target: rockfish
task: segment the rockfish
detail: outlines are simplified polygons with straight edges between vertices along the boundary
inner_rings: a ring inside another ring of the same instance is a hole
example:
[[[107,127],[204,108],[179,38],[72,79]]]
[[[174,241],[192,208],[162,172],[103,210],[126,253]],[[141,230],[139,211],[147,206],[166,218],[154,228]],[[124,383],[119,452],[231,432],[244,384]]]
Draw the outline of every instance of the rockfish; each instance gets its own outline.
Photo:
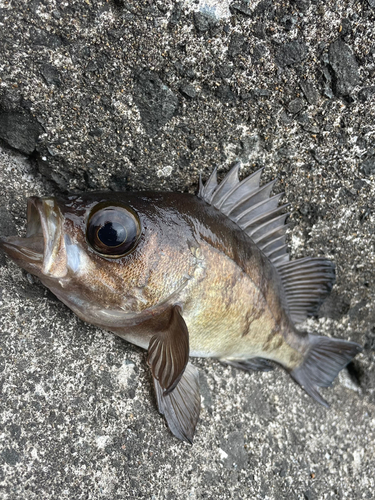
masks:
[[[318,387],[328,387],[336,376],[362,348],[356,343],[314,335],[298,330],[295,325],[314,314],[333,286],[335,276],[333,263],[323,258],[305,258],[289,261],[285,239],[287,214],[284,206],[279,206],[280,194],[270,197],[274,181],[260,187],[261,169],[239,182],[238,173],[240,165],[236,164],[219,184],[215,170],[204,186],[201,180],[198,195],[164,192],[92,192],[64,197],[28,198],[27,229],[26,238],[12,237],[0,239],[0,246],[18,265],[34,275],[83,320],[113,332],[128,341],[147,350],[147,362],[151,370],[159,410],[164,416],[172,433],[181,440],[192,442],[200,410],[200,395],[197,369],[189,361],[189,357],[212,357],[241,369],[266,371],[273,368],[272,361],[282,365],[310,396],[323,405],[328,405],[318,391]]]

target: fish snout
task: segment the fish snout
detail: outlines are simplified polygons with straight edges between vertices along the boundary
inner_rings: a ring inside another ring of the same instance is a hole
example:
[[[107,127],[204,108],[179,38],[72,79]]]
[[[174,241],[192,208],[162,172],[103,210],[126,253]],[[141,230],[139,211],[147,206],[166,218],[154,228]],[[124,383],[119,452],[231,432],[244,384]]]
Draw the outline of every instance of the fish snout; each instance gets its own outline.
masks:
[[[63,218],[57,202],[55,198],[49,197],[40,198],[31,196],[28,200],[27,213],[27,229],[26,238],[32,238],[36,235],[42,235],[43,241],[43,259],[41,271],[44,276],[55,278],[59,278],[64,277],[67,273],[67,262],[63,226]]]
[[[27,199],[27,222],[26,237],[17,237],[13,236],[0,238],[0,247],[19,265],[29,272],[41,276],[41,275],[58,278],[66,275],[67,270],[65,245],[63,235],[63,218],[55,198],[41,198],[34,196]]]

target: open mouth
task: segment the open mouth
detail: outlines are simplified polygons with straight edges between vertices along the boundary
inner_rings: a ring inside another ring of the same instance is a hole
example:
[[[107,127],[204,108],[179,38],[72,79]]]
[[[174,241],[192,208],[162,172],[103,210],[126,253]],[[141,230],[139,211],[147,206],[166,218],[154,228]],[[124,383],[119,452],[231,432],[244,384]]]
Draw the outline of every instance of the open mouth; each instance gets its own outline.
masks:
[[[61,239],[61,215],[54,198],[44,198],[32,197],[28,199],[27,212],[27,224],[26,237],[12,237],[0,238],[0,247],[14,260],[22,267],[31,272],[38,270],[46,275],[50,276]]]

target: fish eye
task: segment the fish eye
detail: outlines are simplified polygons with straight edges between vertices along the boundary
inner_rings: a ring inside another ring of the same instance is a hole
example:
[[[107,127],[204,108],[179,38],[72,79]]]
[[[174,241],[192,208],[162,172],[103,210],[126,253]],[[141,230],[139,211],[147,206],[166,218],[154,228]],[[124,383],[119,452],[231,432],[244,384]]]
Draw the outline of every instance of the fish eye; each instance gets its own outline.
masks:
[[[123,257],[134,249],[138,241],[141,231],[141,227],[139,219],[136,213],[128,207],[98,204],[91,213],[88,220],[87,229],[87,239],[92,248],[98,253],[106,257],[115,258]]]

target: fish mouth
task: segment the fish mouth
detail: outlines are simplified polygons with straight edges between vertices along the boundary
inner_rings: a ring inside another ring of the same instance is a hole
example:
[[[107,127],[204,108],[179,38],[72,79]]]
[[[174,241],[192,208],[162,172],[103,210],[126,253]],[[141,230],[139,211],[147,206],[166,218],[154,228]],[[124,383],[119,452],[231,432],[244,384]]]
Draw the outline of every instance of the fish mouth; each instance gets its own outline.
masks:
[[[62,261],[66,260],[62,235],[62,216],[56,201],[54,198],[48,198],[30,197],[27,201],[27,224],[26,237],[11,237],[0,238],[0,246],[8,255],[13,260],[27,271],[38,275],[42,275],[54,277],[63,276],[66,272],[66,264],[63,271]]]

